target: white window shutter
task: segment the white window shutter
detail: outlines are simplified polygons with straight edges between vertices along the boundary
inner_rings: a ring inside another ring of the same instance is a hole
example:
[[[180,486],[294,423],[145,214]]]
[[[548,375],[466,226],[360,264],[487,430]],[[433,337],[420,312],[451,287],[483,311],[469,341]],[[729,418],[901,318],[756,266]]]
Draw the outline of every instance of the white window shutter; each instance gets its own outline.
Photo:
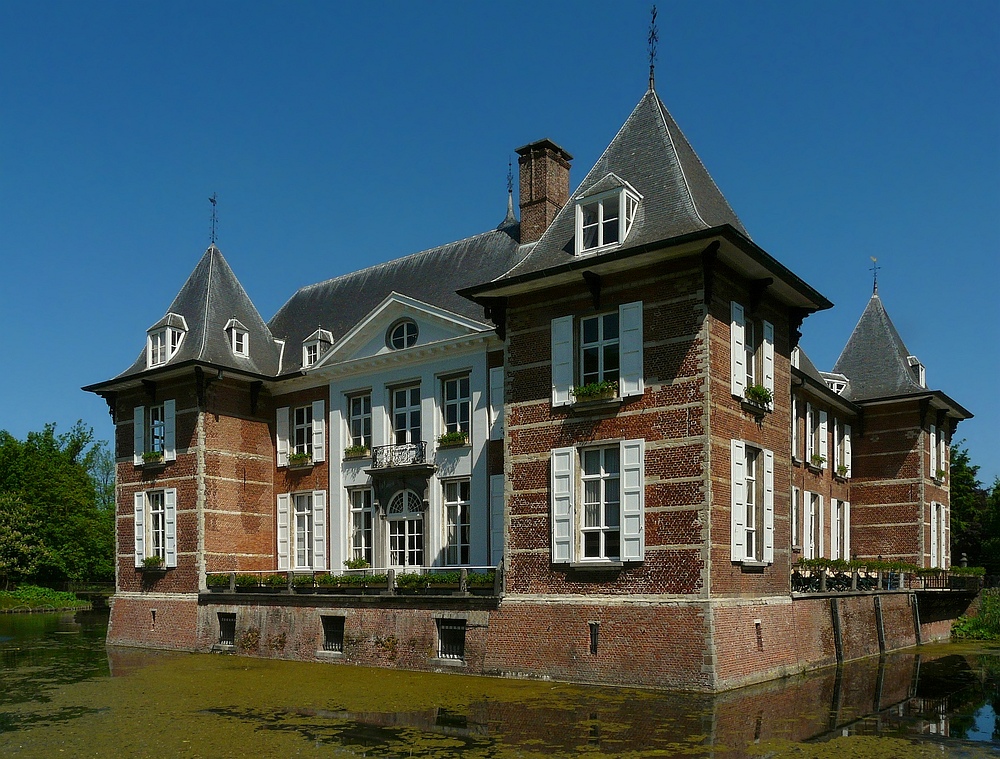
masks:
[[[827,426],[828,428],[828,416],[826,410],[819,410],[819,438],[818,445],[820,454],[824,459],[821,465],[822,468],[827,469],[829,450]]]
[[[937,510],[935,502],[930,502],[930,566],[933,568],[938,566],[938,537]]]
[[[133,448],[134,452],[133,460],[135,465],[141,465],[143,462],[143,454],[145,451],[145,406],[136,406],[134,410]]]
[[[176,460],[176,401],[172,399],[170,400],[165,400],[163,405],[164,411],[164,460],[168,461],[172,461]]]
[[[839,537],[838,533],[840,525],[839,523],[838,500],[832,497],[830,502],[831,508],[831,524],[830,559],[836,559],[840,558],[839,553]]]
[[[570,390],[573,384],[573,326],[574,320],[572,315],[551,320],[551,342],[552,406],[567,405],[571,403]]]
[[[642,395],[644,390],[643,361],[643,305],[641,301],[620,305],[619,310],[620,336],[620,373],[619,392],[622,397]]]
[[[938,468],[937,463],[937,442],[936,425],[932,424],[930,426],[930,440],[929,444],[930,454],[930,477],[936,477],[936,472]]]
[[[844,500],[843,505],[843,517],[844,521],[842,555],[845,560],[851,560],[851,545],[850,541],[851,533],[850,502]]]
[[[176,521],[177,501],[177,489],[172,488],[164,490],[164,529],[165,567],[177,567],[176,533],[177,525]]]
[[[803,508],[803,534],[802,538],[803,548],[803,558],[809,559],[814,558],[814,545],[813,536],[814,532],[813,511],[812,506],[813,502],[812,495],[809,491],[805,491],[802,508]]]
[[[763,560],[767,563],[773,563],[774,559],[774,453],[766,448],[763,452],[764,470],[764,496],[763,501],[764,509]]]
[[[497,566],[503,558],[504,528],[504,489],[505,479],[503,474],[491,475],[489,484],[490,490],[490,562],[492,566]]]
[[[814,424],[814,410],[811,403],[806,402],[806,416],[805,420],[806,434],[806,461],[808,462],[816,451],[816,444]]]
[[[289,568],[289,522],[290,494],[285,493],[277,495],[277,538],[278,570],[286,570]]]
[[[134,494],[134,533],[135,541],[134,545],[135,561],[135,565],[137,568],[142,566],[145,555],[145,492],[138,492]]]
[[[494,367],[489,370],[489,388],[490,418],[491,422],[490,435],[490,440],[499,440],[503,438],[504,409],[504,367]]]
[[[312,569],[317,570],[327,569],[326,552],[326,491],[318,490],[313,492],[313,560]]]
[[[283,407],[276,410],[276,445],[277,467],[284,467],[288,465],[289,443],[289,407]]]
[[[745,527],[746,513],[746,455],[744,442],[739,440],[731,440],[731,561],[743,561],[746,557],[746,531]]]
[[[775,390],[775,366],[774,343],[774,325],[765,320],[763,323],[763,342],[762,349],[763,379],[763,384],[773,395]]]
[[[576,449],[572,447],[551,450],[551,531],[552,535],[551,556],[552,563],[568,563],[574,561],[576,544],[574,511],[575,505]]]
[[[798,407],[797,398],[793,395],[791,401],[791,454],[793,458],[800,458],[799,441],[799,428]]]
[[[326,425],[325,408],[325,402],[321,400],[312,403],[312,458],[313,462],[321,462],[325,461],[325,429]]]
[[[824,499],[822,495],[818,495],[818,529],[819,541],[816,550],[815,558],[825,558],[824,512]]]
[[[741,304],[731,301],[731,358],[732,394],[742,399],[745,395],[746,385],[746,368],[744,310]]]
[[[851,437],[851,425],[845,423],[844,428],[844,444],[843,463],[847,469],[847,477],[851,477],[852,471],[852,460]]]
[[[621,544],[621,561],[642,561],[644,557],[644,439],[620,441],[622,531]]]

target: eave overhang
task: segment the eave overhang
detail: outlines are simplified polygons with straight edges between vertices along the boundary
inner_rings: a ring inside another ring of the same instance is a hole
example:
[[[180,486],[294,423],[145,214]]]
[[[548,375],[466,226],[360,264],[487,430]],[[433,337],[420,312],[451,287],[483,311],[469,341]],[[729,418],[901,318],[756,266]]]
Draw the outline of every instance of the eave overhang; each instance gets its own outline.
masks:
[[[926,401],[930,408],[945,412],[947,416],[960,421],[973,418],[973,414],[940,390],[928,390],[853,401],[858,406],[864,408],[870,406],[893,404],[904,401]]]
[[[730,224],[715,227],[639,246],[627,247],[594,256],[581,256],[560,265],[459,290],[458,294],[480,304],[492,298],[502,298],[531,292],[566,283],[577,282],[582,271],[606,274],[633,268],[637,259],[645,259],[642,263],[676,259],[699,254],[712,241],[719,241],[717,259],[750,280],[774,279],[768,291],[790,306],[813,312],[832,308],[832,303]]]
[[[181,377],[189,370],[193,368],[200,368],[208,374],[217,376],[221,373],[226,376],[234,376],[253,381],[274,382],[276,377],[240,370],[195,359],[190,359],[177,363],[146,370],[142,372],[97,383],[82,387],[83,391],[102,395],[106,393],[141,387],[144,381],[163,381]]]
[[[844,398],[834,391],[824,382],[820,382],[795,366],[791,367],[792,382],[793,386],[805,387],[814,392],[843,412],[857,416],[861,416],[862,410],[856,403]]]

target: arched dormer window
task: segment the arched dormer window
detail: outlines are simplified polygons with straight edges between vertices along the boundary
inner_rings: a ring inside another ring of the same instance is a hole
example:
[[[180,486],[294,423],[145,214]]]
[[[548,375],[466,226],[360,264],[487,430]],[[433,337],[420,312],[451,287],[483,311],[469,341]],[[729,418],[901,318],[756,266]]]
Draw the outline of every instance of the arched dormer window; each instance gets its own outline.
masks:
[[[634,223],[641,197],[629,184],[612,173],[593,186],[587,193],[576,198],[576,218],[575,249],[576,255],[585,255],[614,247],[625,241]]]
[[[333,341],[332,333],[326,330],[319,328],[303,341],[303,350],[302,365],[304,369],[315,365],[332,345]]]
[[[166,364],[178,351],[188,330],[186,322],[183,316],[169,312],[165,317],[147,331],[147,369]]]

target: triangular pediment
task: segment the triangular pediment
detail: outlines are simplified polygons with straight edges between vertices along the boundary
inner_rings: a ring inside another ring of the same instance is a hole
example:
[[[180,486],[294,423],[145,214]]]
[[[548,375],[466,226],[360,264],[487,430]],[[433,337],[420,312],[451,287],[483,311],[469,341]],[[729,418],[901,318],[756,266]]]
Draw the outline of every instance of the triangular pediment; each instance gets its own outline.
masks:
[[[339,340],[316,365],[314,369],[337,363],[389,354],[405,355],[411,351],[417,351],[432,345],[492,331],[489,325],[393,291]],[[411,322],[416,327],[415,334],[407,326],[399,327]],[[396,345],[392,345],[394,332],[397,338]]]

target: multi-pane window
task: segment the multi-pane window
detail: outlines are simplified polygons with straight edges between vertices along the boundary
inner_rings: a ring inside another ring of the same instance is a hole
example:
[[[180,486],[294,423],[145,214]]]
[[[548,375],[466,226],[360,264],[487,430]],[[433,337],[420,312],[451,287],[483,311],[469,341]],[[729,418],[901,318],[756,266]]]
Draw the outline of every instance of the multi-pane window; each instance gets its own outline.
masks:
[[[758,384],[758,370],[757,351],[758,345],[755,327],[753,319],[747,316],[744,322],[744,341],[746,376],[746,387],[749,388]]]
[[[243,356],[249,356],[248,345],[248,331],[236,328],[232,328],[232,347],[234,355]]]
[[[293,448],[292,453],[299,454],[312,454],[312,431],[313,420],[312,413],[312,406],[305,406],[294,409],[293,428]]]
[[[351,550],[353,559],[362,559],[370,565],[374,565],[373,554],[373,492],[370,488],[363,489],[353,489],[349,491],[351,527]]]
[[[761,467],[761,450],[748,445],[745,449],[745,544],[746,558],[750,560],[760,560],[761,552],[759,524],[762,520],[761,514],[763,501]]]
[[[361,446],[370,447],[372,434],[372,409],[371,394],[350,397],[348,401],[348,417],[351,442],[351,446]]]
[[[419,386],[400,388],[393,391],[393,425],[395,444],[417,443],[421,441],[421,403]]]
[[[464,660],[465,641],[467,621],[463,619],[437,619],[438,629],[439,648],[438,652],[439,658],[459,660]]]
[[[295,568],[310,568],[312,564],[313,526],[313,502],[311,493],[302,493],[294,495],[294,546]]]
[[[422,502],[413,491],[405,490],[399,492],[391,499],[387,512],[389,535],[389,565],[395,567],[421,567],[424,563]]]
[[[611,193],[581,202],[577,207],[577,254],[622,242],[627,236],[638,207],[638,199],[625,190],[618,190]]]
[[[148,548],[145,556],[155,556],[166,562],[166,517],[164,491],[149,491],[147,497],[149,516]]]
[[[320,347],[318,342],[315,342],[305,345],[305,366],[308,367],[314,365],[317,361],[319,357],[319,351]]]
[[[581,385],[599,382],[617,382],[619,378],[620,359],[619,348],[619,313],[617,312],[582,319],[580,347]]]
[[[148,424],[147,451],[161,453],[164,451],[165,438],[165,420],[164,407],[163,404],[149,407],[148,411],[149,415]]]
[[[822,530],[822,496],[817,493],[809,493],[809,534],[808,538],[809,542],[809,555],[805,558],[821,558],[822,548],[821,542]]]
[[[587,449],[582,452],[583,512],[582,538],[583,558],[588,559],[619,559],[620,552],[620,458],[618,445],[605,448]]]
[[[468,374],[460,377],[451,378],[443,380],[443,404],[445,428],[445,433],[455,433],[460,432],[469,435],[470,431],[471,409],[470,381]]]
[[[149,365],[152,366],[158,365],[166,362],[167,354],[167,330],[161,330],[149,334]]]
[[[387,337],[387,343],[390,348],[394,350],[398,350],[410,347],[415,344],[418,334],[418,328],[416,323],[411,320],[404,320],[391,327]]]
[[[796,546],[800,545],[800,540],[799,527],[801,516],[801,490],[796,487],[792,487],[791,512],[790,518],[791,526],[791,545]]]
[[[445,513],[445,559],[447,564],[452,565],[468,564],[470,560],[470,527],[470,480],[459,480],[445,482],[444,487]]]

